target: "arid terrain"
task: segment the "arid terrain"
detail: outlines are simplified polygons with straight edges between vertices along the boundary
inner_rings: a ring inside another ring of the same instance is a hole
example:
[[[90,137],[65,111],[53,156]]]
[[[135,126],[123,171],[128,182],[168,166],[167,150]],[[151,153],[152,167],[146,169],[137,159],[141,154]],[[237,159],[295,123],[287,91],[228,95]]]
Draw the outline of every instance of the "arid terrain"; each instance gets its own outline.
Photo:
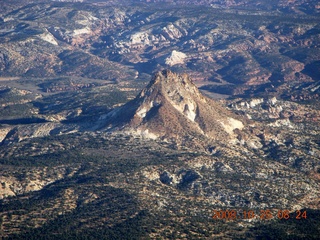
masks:
[[[15,1],[0,1],[0,238],[10,239],[318,239],[320,232],[320,92],[320,26],[319,3],[315,1],[244,1],[240,0],[228,1],[213,0],[199,1]]]

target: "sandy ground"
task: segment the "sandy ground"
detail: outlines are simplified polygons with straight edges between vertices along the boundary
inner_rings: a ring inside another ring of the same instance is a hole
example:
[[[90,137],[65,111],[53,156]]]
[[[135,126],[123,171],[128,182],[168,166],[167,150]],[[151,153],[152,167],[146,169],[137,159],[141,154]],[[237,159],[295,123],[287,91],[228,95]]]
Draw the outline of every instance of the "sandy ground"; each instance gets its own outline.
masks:
[[[0,77],[0,81],[7,81],[18,80],[21,78],[19,77]]]

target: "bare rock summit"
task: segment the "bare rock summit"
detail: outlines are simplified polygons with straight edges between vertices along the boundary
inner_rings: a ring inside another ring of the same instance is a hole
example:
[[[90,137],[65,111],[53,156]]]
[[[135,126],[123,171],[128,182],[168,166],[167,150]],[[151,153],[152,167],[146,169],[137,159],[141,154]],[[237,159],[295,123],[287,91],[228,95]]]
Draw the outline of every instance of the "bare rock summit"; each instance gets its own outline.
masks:
[[[115,109],[103,117],[104,126],[111,130],[126,130],[143,135],[150,138],[158,138],[172,140],[179,143],[184,143],[189,140],[193,141],[198,140],[205,141],[209,139],[213,140],[226,141],[235,137],[233,130],[237,129],[241,130],[244,126],[242,121],[235,119],[235,115],[224,108],[217,102],[203,95],[193,83],[187,74],[176,74],[169,70],[165,70],[155,74],[150,83],[139,93],[137,97],[124,105]]]

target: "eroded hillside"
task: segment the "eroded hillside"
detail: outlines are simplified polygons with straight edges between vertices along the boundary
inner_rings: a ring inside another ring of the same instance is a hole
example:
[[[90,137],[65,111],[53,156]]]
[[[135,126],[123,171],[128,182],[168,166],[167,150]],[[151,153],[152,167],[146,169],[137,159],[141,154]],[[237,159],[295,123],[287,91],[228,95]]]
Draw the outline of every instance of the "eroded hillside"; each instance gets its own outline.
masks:
[[[260,87],[269,91],[277,91],[319,82],[319,20],[317,14],[286,14],[276,11],[236,9],[231,5],[226,8],[219,8],[191,5],[179,5],[137,3],[133,4],[97,3],[93,4],[79,3],[45,2],[40,4],[30,4],[1,15],[1,39],[0,62],[1,75],[13,77],[78,76],[90,78],[122,81],[130,79],[149,79],[152,72],[170,66],[176,71],[187,72],[207,90],[215,93],[232,94],[256,93],[262,91]]]
[[[9,239],[237,239],[317,239],[320,234],[319,223],[320,196],[319,79],[319,8],[316,1],[197,1],[197,6],[186,1],[133,1],[132,5],[127,1],[21,1],[0,2],[0,238]]]

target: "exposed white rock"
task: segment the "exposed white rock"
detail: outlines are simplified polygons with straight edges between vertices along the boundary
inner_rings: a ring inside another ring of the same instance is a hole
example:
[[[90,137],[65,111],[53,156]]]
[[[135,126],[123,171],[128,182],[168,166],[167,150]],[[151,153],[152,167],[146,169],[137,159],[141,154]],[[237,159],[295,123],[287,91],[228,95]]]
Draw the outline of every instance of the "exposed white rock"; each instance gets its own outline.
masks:
[[[281,105],[276,107],[276,111],[280,112],[283,111],[283,107]]]
[[[2,199],[9,196],[13,196],[16,195],[12,186],[16,181],[16,179],[12,177],[0,177],[0,189],[1,187],[0,195],[0,199]]]
[[[240,121],[229,117],[227,122],[221,122],[222,125],[226,131],[227,132],[230,134],[233,134],[233,130],[235,129],[239,129],[241,130],[244,126],[242,122]]]
[[[138,32],[134,34],[130,37],[130,40],[131,44],[141,44],[148,45],[150,43],[149,38],[149,34],[145,32]]]
[[[159,39],[161,41],[166,41],[166,39],[161,33]]]
[[[318,89],[320,88],[320,85],[317,86],[311,89],[312,92],[314,92]]]
[[[58,45],[58,43],[55,38],[50,32],[46,31],[46,32],[38,36],[43,40],[46,41],[54,45]]]
[[[79,29],[77,29],[73,30],[73,36],[75,36],[83,34],[89,34],[91,32],[90,28],[86,27],[85,28]]]
[[[43,168],[45,169],[36,169],[32,172],[26,173],[27,177],[21,180],[20,180],[13,176],[0,176],[0,200],[7,197],[25,193],[32,191],[37,191],[42,189],[49,184],[64,177],[65,171],[64,167],[60,168],[56,168],[50,169]],[[76,167],[72,174],[76,172],[77,168]]]
[[[253,99],[249,102],[243,101],[245,102],[241,102],[239,103],[240,109],[242,106],[242,108],[244,107],[250,109],[248,108],[253,108],[258,105],[264,102],[264,99],[260,98],[258,99]],[[237,106],[236,106],[237,108],[239,107]]]
[[[118,8],[115,8],[114,11],[114,21],[119,24],[121,24],[128,18],[126,12]]]
[[[79,20],[75,21],[79,24],[86,26],[90,24],[91,24],[92,21],[98,21],[99,19],[95,17],[88,12],[83,12],[82,15],[83,19],[81,20]]]
[[[195,119],[197,115],[196,110],[197,112],[197,104],[190,98],[176,97],[181,95],[176,92],[178,91],[172,91],[168,93],[169,99],[170,97],[169,101],[171,102],[172,106],[176,108],[179,112],[183,114],[190,120],[194,122]],[[191,92],[192,92],[193,89],[190,89],[189,86],[186,86],[185,89]]]
[[[152,100],[149,104],[150,105],[145,104],[140,107],[137,111],[136,113],[140,118],[144,118],[151,109],[152,108],[154,107],[154,103]],[[156,107],[157,105],[157,104],[155,105]]]
[[[147,169],[142,170],[142,172],[143,176],[147,178],[152,181],[155,180],[159,179],[159,174],[157,170],[150,167],[145,168]]]
[[[281,127],[286,126],[284,127],[294,128],[294,127],[290,120],[288,119],[280,119],[274,122],[275,123],[270,123],[269,126],[276,127]]]
[[[16,20],[12,17],[7,17],[3,18],[4,23],[5,22],[12,21]]]
[[[186,60],[187,55],[182,52],[181,52],[174,50],[173,50],[169,57],[168,56],[165,60],[165,64],[170,65],[168,66],[172,66],[178,64],[184,64],[185,62],[185,58]]]
[[[140,118],[144,118],[145,117],[147,113],[150,109],[146,108],[147,107],[143,107],[136,112],[136,113]]]
[[[256,177],[260,179],[268,179],[268,175],[266,173],[262,173],[261,172],[257,173]]]
[[[150,130],[146,129],[145,130],[139,129],[134,130],[126,131],[126,133],[131,134],[134,136],[142,137],[145,138],[154,140],[158,138],[159,137],[155,134],[148,131]]]
[[[191,102],[191,103],[185,105],[185,108],[183,113],[187,116],[188,119],[194,122],[195,119],[197,115],[196,110],[196,105]]]
[[[38,137],[49,136],[51,131],[57,126],[53,123],[45,123],[40,125],[39,126],[39,127],[35,129],[35,131],[33,133],[32,137]]]
[[[183,35],[177,27],[171,23],[170,22],[167,26],[162,29],[163,30],[162,34],[166,37],[170,39],[176,39],[182,37]]]
[[[259,99],[252,99],[249,104],[251,108],[252,108],[264,102],[265,101],[261,98]]]
[[[237,129],[242,129],[244,126],[242,122],[233,118],[229,118],[228,120],[231,127],[234,129],[239,128]]]
[[[249,108],[251,106],[246,102],[242,102],[241,101],[240,106],[243,107]],[[237,110],[238,110],[238,109],[237,108]]]
[[[167,69],[156,74],[150,83],[147,88],[143,89],[137,97],[116,110],[112,111],[101,119],[107,119],[104,123],[108,129],[122,129],[130,134],[134,134],[154,139],[154,138],[161,137],[170,139],[174,137],[178,142],[186,137],[202,135],[209,138],[219,138],[225,140],[231,140],[228,138],[234,138],[234,129],[241,129],[245,126],[242,122],[232,117],[230,113],[213,101],[204,97],[191,80],[187,74],[176,74]],[[150,110],[154,114],[148,114]],[[159,121],[164,124],[156,124]],[[146,116],[151,117],[145,120]],[[193,141],[198,141],[195,137]],[[103,127],[102,120],[101,127]]]
[[[250,141],[252,140],[246,142],[246,143],[250,148],[257,149],[261,149],[263,145],[258,141]]]
[[[155,134],[148,131],[150,130],[147,129],[145,130],[142,132],[141,132],[143,137],[155,140],[156,139],[159,137]]]
[[[66,120],[66,116],[65,116],[58,114],[54,114],[46,116],[45,115],[45,120],[52,122],[59,122],[65,120]]]
[[[278,98],[274,97],[270,99],[268,99],[268,103],[273,106],[276,104],[277,100],[277,99]]]
[[[1,128],[0,131],[0,142],[2,142],[4,138],[5,138],[8,133],[12,128],[7,127],[5,128]]]

